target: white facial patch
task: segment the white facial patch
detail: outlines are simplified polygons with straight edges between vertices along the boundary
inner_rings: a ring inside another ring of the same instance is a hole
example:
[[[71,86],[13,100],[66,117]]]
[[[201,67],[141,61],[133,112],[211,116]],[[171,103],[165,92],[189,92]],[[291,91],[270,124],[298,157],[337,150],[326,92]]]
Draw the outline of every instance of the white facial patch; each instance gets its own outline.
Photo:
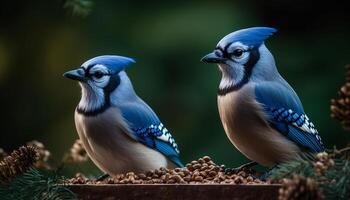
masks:
[[[98,65],[95,65],[90,68],[86,66],[83,66],[86,70],[88,74],[89,79],[84,83],[80,83],[80,84],[82,88],[82,96],[78,106],[79,109],[87,112],[99,109],[100,108],[105,104],[105,99],[104,88],[108,85],[110,78],[110,72],[106,66],[97,64]]]
[[[85,83],[80,83],[82,90],[82,94],[81,99],[78,105],[78,108],[85,111],[90,111],[95,110],[101,108],[104,104],[105,99],[104,94],[104,92],[102,88],[97,87],[93,84]]]
[[[219,67],[222,73],[222,77],[220,83],[219,88],[222,89],[228,88],[235,85],[241,81],[243,79],[244,75],[244,66],[241,65],[237,63],[231,61],[227,61],[226,64],[219,64]]]
[[[249,47],[245,45],[240,42],[235,42],[230,44],[225,42],[221,43],[218,44],[219,48],[226,55],[228,59],[226,60],[225,64],[219,64],[219,67],[222,73],[222,78],[219,87],[219,89],[226,89],[236,85],[241,82],[244,78],[245,71],[245,67],[244,65],[248,62],[250,53],[249,48]],[[229,46],[224,46],[224,45],[228,45]]]

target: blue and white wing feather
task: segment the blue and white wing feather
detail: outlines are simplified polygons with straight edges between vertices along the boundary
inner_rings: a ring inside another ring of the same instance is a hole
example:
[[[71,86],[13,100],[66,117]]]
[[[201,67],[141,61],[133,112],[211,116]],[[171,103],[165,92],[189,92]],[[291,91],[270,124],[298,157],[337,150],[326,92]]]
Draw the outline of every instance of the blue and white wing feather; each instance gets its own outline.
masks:
[[[179,151],[178,146],[175,141],[170,132],[166,129],[157,116],[149,106],[140,99],[138,99],[137,103],[127,103],[121,106],[120,107],[122,114],[124,118],[127,122],[132,132],[132,137],[138,141],[151,148],[155,149],[160,152],[167,157],[173,162],[180,167],[184,167],[179,157]]]
[[[304,112],[302,105],[298,97],[292,88],[283,80],[279,82],[266,82],[260,83],[255,86],[255,96],[257,101],[263,106],[265,114],[267,115],[269,123],[276,129],[281,133],[294,142],[300,146],[308,149],[314,152],[319,152],[324,151],[324,147],[318,132],[314,125]]]

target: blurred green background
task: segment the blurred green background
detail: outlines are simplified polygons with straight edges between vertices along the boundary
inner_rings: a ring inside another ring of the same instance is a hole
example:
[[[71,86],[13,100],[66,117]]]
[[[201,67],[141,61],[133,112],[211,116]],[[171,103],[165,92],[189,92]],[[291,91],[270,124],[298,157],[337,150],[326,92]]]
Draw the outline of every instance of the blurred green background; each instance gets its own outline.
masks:
[[[208,154],[218,163],[223,163],[229,166],[238,166],[248,160],[236,150],[226,137],[219,118],[216,101],[216,93],[221,75],[215,65],[205,65],[199,61],[201,57],[213,50],[217,42],[225,35],[238,29],[254,26],[270,26],[280,29],[278,33],[267,41],[267,45],[274,55],[280,72],[295,89],[302,101],[306,111],[318,128],[327,147],[344,146],[350,141],[350,134],[343,131],[337,121],[331,119],[329,107],[330,101],[345,81],[345,64],[350,63],[350,22],[349,7],[338,2],[315,3],[300,1],[265,1],[253,0],[219,1],[136,1],[116,0],[94,1],[89,15],[73,14],[69,8],[64,8],[65,1],[2,1],[0,8],[0,56],[1,122],[0,147],[9,151],[33,139],[43,142],[52,154],[54,162],[58,163],[64,153],[68,151],[74,141],[78,136],[74,126],[73,112],[80,98],[80,90],[77,83],[62,77],[62,73],[69,69],[76,67],[89,58],[104,54],[114,54],[134,57],[138,62],[127,70],[137,92],[156,112],[175,137],[180,148],[182,159],[187,162]],[[98,171],[92,164],[85,166],[78,166],[79,170],[94,173]]]

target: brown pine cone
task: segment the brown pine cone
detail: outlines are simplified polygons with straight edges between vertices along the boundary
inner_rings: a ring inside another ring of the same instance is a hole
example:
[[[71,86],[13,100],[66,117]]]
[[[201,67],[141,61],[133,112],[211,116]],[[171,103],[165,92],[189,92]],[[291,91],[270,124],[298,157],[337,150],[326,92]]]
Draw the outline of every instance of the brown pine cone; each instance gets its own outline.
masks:
[[[79,139],[78,138],[72,146],[69,153],[64,157],[63,162],[71,164],[78,163],[80,163],[88,161],[89,158],[81,140]]]
[[[346,65],[346,82],[340,89],[338,93],[338,98],[336,99],[332,99],[331,102],[331,117],[340,121],[342,126],[346,130],[350,130],[350,65]]]
[[[333,159],[332,160],[332,155],[331,155],[326,152],[321,152],[316,155],[316,161],[313,163],[316,174],[319,176],[323,175],[327,170],[335,165],[335,163]]]
[[[4,181],[8,181],[11,180],[17,176],[23,174],[33,167],[37,161],[39,156],[37,149],[35,146],[21,146],[18,150],[14,150],[10,155],[4,158],[0,163],[0,180]]]
[[[299,175],[295,175],[292,179],[284,179],[282,183],[282,186],[279,191],[279,200],[318,200],[323,199],[323,197],[318,185],[313,179],[304,177],[304,176]]]
[[[43,144],[44,143],[42,143],[38,141],[34,140],[26,143],[30,146],[35,146],[37,148],[38,154],[39,155],[38,160],[35,164],[35,167],[40,168],[49,169],[51,168],[49,164],[48,165],[48,161],[51,155],[50,151],[47,150]]]
[[[7,154],[1,147],[0,150],[0,161],[7,156]]]

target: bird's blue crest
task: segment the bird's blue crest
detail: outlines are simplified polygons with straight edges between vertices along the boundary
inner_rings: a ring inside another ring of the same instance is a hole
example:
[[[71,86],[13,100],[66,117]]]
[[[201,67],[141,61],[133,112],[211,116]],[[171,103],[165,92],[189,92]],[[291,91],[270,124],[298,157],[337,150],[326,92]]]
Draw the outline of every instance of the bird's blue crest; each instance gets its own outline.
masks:
[[[134,59],[122,56],[112,55],[105,55],[101,56],[95,57],[85,62],[82,66],[88,67],[89,66],[99,64],[103,65],[107,67],[112,71],[116,73],[123,70],[129,65],[133,63],[135,63],[135,61]]]
[[[263,42],[277,31],[275,28],[263,27],[251,27],[253,28],[248,28],[239,30],[231,33],[225,36],[219,43],[224,43],[226,44],[236,42],[240,42],[246,45],[251,46],[260,46]]]

